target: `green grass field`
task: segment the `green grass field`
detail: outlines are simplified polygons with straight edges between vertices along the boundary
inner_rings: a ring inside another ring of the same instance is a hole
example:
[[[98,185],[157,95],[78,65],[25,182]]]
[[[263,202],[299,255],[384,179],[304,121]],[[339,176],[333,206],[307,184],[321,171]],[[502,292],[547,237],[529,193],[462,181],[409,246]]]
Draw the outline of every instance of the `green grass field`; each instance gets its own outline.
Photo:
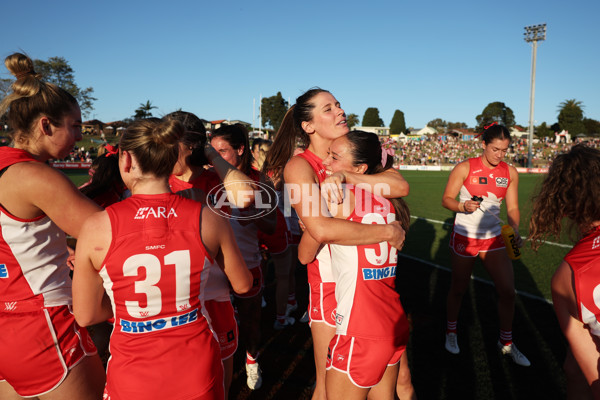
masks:
[[[441,198],[450,172],[402,171],[412,190],[406,199],[413,218],[397,271],[397,285],[405,309],[412,317],[412,331],[408,349],[413,383],[420,399],[531,399],[535,398],[556,399],[566,398],[566,385],[562,367],[566,346],[551,305],[544,301],[550,299],[550,283],[552,275],[571,245],[567,236],[554,240],[556,244],[545,243],[536,254],[526,241],[520,261],[513,262],[516,288],[520,295],[516,299],[513,329],[515,341],[532,362],[532,366],[527,368],[519,367],[500,355],[496,347],[498,332],[496,302],[496,294],[489,276],[478,259],[473,275],[478,279],[473,280],[464,298],[459,317],[459,343],[462,353],[454,357],[444,350],[445,306],[450,280],[450,254],[448,243],[455,214],[441,206]],[[526,238],[531,213],[532,197],[539,188],[544,175],[530,174],[519,174],[520,234]],[[506,222],[505,206],[500,217]]]
[[[430,262],[446,267],[450,267],[450,257],[448,243],[455,214],[441,206],[442,195],[450,172],[403,171],[403,175],[410,185],[410,194],[405,199],[410,208],[412,222],[403,253]],[[539,297],[550,299],[550,281],[553,273],[572,244],[565,235],[554,244],[547,243],[542,246],[537,253],[531,250],[529,241],[523,246],[521,259],[513,263],[517,290]],[[519,202],[521,217],[519,231],[524,238],[528,235],[528,228],[531,212],[532,198],[543,178],[541,174],[519,174]],[[473,275],[486,280],[490,277],[478,261]],[[500,217],[506,222],[506,211],[503,205]]]
[[[89,180],[89,175],[87,170],[63,170],[63,171],[71,180],[77,187]]]

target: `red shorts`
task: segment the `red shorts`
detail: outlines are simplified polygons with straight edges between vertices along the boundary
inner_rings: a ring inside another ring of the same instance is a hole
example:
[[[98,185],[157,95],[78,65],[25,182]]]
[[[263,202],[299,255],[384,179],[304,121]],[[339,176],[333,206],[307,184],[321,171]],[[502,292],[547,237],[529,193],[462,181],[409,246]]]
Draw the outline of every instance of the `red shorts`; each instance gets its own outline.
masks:
[[[387,367],[398,363],[407,345],[400,345],[401,340],[395,339],[384,340],[378,339],[366,339],[343,335],[337,335],[331,340],[328,350],[326,370],[334,369],[347,374],[352,383],[357,386],[363,388],[367,388],[372,387],[379,383],[383,376]]]
[[[452,232],[449,244],[449,247],[458,255],[465,257],[474,257],[478,256],[479,252],[486,252],[505,248],[505,243],[500,235],[489,239],[479,239],[471,238]]]
[[[234,292],[234,296],[241,298],[250,298],[260,294],[263,286],[263,280],[262,269],[260,265],[251,269],[250,269],[253,279],[253,283],[251,288],[247,293],[239,294]]]
[[[181,331],[173,336],[163,337],[158,332],[148,333],[146,338],[133,339],[144,343],[125,343],[132,338],[112,338],[116,341],[120,341],[124,348],[128,347],[125,352],[115,351],[107,366],[107,381],[104,391],[104,399],[124,400],[135,399],[169,399],[224,400],[223,367],[217,342],[213,334],[208,328],[198,331],[197,324],[180,327]],[[153,348],[147,348],[151,344]]]
[[[57,388],[63,381],[71,368],[78,364],[83,358],[98,353],[86,329],[79,327],[74,318],[69,306],[61,306],[42,308],[34,302],[15,303],[9,304],[17,304],[15,311],[8,311],[0,312],[0,380],[4,380],[9,383],[18,394],[24,397],[31,397],[45,394]]]
[[[335,317],[337,304],[335,296],[335,282],[321,282],[320,284],[314,285],[309,284],[310,291],[309,296],[309,307],[308,312],[310,319],[310,323],[315,322],[322,322],[332,327],[336,327]]]
[[[234,309],[230,301],[226,301],[206,300],[204,305],[210,319],[210,326],[217,336],[220,348],[221,358],[223,360],[230,358],[234,354],[237,349],[238,343],[238,327],[236,322]]]

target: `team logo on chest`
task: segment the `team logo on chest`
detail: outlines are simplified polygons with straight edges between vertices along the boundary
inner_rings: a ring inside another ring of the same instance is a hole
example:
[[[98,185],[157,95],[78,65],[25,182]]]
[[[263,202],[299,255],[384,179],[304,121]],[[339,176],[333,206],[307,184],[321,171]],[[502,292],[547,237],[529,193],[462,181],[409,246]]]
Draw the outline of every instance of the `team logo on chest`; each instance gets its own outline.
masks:
[[[472,176],[470,182],[471,184],[486,185],[487,185],[488,181],[487,182],[487,177],[484,177]]]
[[[495,180],[496,183],[496,187],[506,188],[508,185],[508,178],[506,177],[496,177]]]

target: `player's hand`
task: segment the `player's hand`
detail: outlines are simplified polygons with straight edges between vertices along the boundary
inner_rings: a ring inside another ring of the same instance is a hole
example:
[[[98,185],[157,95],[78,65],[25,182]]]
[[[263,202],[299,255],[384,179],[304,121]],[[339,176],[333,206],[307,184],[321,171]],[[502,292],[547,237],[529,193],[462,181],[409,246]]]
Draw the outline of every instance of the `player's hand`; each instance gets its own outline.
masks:
[[[524,242],[518,231],[518,230],[513,228],[515,233],[515,244],[520,248],[523,246]]]
[[[388,243],[399,251],[403,248],[405,242],[406,232],[402,227],[399,221],[394,221],[387,225],[393,228],[393,236],[392,240],[389,240]]]
[[[468,200],[464,202],[464,208],[465,212],[470,213],[474,212],[475,211],[479,208],[480,208],[480,202],[471,200]]]
[[[333,203],[340,204],[344,201],[343,185],[346,181],[346,176],[343,171],[339,171],[329,176],[322,182],[320,187],[321,191],[321,196],[328,202]]]

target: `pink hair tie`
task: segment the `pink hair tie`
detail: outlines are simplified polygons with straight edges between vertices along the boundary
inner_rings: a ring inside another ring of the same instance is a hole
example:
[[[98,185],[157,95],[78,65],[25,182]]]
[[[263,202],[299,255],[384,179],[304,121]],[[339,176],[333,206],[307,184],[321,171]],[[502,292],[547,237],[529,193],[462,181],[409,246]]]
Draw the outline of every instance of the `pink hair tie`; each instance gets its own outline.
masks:
[[[394,150],[390,147],[389,149],[385,144],[381,146],[382,154],[381,162],[383,167],[385,167],[387,163],[388,155],[392,156],[392,158],[394,154]]]

